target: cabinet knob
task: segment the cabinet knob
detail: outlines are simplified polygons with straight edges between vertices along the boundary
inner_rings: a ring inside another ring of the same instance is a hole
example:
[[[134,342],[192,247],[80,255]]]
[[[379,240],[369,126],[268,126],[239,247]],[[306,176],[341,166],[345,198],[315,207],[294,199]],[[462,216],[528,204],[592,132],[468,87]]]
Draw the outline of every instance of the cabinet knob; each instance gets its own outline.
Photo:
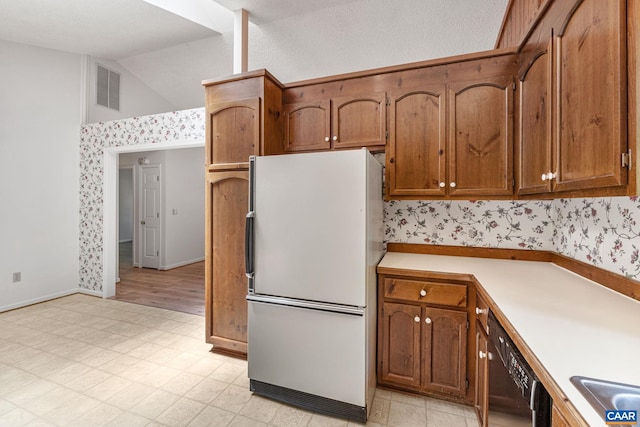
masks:
[[[488,309],[481,309],[478,307],[476,307],[475,310],[476,315],[486,314],[488,313]]]
[[[424,297],[425,296],[427,295],[426,289],[425,291],[424,289],[420,291],[420,296]]]
[[[478,355],[480,359],[483,359],[487,357],[487,353],[482,351],[481,352],[480,350]]]
[[[439,185],[439,187],[444,188],[446,184],[444,183],[446,182],[440,182]]]
[[[451,182],[450,185],[451,188],[455,188],[456,187],[456,183],[455,182]]]
[[[325,136],[325,142],[329,142],[330,140],[331,139],[327,136],[326,138]]]
[[[431,324],[432,322],[432,320],[428,317],[426,318],[425,319],[425,323],[427,324]]]
[[[332,141],[337,141],[338,139],[338,138],[335,134],[332,139],[334,140]]]
[[[546,173],[543,173],[541,176],[542,181],[546,181],[548,178]]]
[[[417,324],[418,322],[419,324],[420,320],[419,316],[415,316],[414,320]]]
[[[556,173],[550,172],[547,175],[547,176],[549,180],[557,178],[556,177]]]

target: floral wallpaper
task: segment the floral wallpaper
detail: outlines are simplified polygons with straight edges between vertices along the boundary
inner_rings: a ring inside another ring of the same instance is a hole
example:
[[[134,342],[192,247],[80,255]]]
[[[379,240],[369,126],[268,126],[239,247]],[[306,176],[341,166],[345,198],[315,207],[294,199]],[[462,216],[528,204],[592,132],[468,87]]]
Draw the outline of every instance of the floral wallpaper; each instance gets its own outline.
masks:
[[[640,281],[640,200],[636,197],[613,197],[615,198],[563,199],[539,201],[391,201],[385,202],[384,215],[385,241],[390,242],[518,249],[549,250]]]
[[[385,203],[384,216],[385,242],[392,242],[501,248],[532,250],[549,250],[640,281],[640,201],[637,196],[587,199],[562,199],[538,201],[389,201]],[[203,139],[205,135],[205,111],[201,108],[86,125],[80,129],[80,288],[96,291],[102,291],[103,263],[102,221],[103,216],[103,148],[108,147],[152,143],[160,145],[169,142]],[[384,164],[384,154],[375,157]]]
[[[96,291],[102,291],[103,269],[103,153],[103,149],[107,147],[152,143],[160,146],[167,142],[183,141],[187,142],[205,138],[205,113],[203,108],[194,109],[106,122],[93,123],[83,126],[80,133],[80,281],[80,288]]]
[[[536,202],[522,201],[390,201],[385,204],[384,214],[385,220],[385,234],[388,241],[395,242],[502,248],[542,250],[551,250],[553,202],[549,201]]]

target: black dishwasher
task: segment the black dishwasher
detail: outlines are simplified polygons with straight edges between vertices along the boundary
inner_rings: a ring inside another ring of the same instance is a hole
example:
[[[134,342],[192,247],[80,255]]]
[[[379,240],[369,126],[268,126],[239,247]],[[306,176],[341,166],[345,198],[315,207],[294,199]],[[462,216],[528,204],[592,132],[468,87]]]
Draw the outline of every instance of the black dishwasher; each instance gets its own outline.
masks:
[[[551,399],[548,393],[525,360],[494,315],[490,311],[488,319],[489,332],[488,353],[489,359],[488,376],[489,412],[487,420],[490,427],[506,426],[515,427],[523,426],[546,427],[551,427]]]

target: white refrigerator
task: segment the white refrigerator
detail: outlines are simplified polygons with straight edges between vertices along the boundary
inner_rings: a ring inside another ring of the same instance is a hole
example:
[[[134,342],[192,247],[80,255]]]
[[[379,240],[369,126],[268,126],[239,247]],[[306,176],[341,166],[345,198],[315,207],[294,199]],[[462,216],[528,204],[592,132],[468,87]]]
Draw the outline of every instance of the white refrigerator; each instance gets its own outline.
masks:
[[[255,393],[317,412],[365,422],[375,393],[376,322],[376,266],[383,254],[382,166],[366,149],[256,157],[250,159],[250,197],[246,228],[246,267],[249,285],[248,299],[248,373],[251,390]]]

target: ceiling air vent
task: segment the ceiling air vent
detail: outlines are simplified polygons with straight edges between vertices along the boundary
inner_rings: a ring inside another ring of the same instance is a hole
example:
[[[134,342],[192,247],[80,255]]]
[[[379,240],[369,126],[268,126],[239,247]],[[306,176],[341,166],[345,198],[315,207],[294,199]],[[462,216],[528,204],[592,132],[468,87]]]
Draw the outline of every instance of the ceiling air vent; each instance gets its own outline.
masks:
[[[97,104],[106,107],[119,111],[120,89],[120,74],[106,68],[97,63]]]

